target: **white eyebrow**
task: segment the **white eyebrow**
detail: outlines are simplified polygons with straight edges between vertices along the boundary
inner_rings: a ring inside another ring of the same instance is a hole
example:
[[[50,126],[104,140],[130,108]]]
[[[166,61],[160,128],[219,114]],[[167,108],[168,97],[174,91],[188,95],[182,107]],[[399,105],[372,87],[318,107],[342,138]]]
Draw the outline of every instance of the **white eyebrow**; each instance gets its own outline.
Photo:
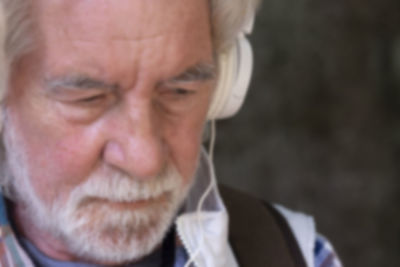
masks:
[[[67,88],[86,89],[92,89],[109,90],[111,91],[116,90],[121,87],[117,84],[109,83],[108,82],[96,79],[83,75],[71,75],[73,76],[54,77],[56,78],[45,79],[45,83],[47,88],[51,91],[56,91]]]
[[[215,64],[209,63],[198,63],[186,69],[185,71],[178,75],[166,81],[168,83],[190,82],[201,81],[205,81],[212,80],[216,78],[216,69]]]

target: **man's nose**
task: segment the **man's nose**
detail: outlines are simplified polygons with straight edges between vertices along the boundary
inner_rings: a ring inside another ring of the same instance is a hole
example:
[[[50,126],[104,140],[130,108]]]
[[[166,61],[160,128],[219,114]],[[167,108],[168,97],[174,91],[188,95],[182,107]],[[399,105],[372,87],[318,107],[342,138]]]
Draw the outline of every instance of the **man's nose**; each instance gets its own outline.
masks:
[[[147,179],[152,178],[160,174],[166,166],[166,157],[167,152],[162,135],[162,131],[152,108],[151,103],[133,103],[122,108],[113,116],[115,120],[112,124],[111,134],[109,139],[106,143],[104,148],[103,155],[105,162],[127,173],[136,179]]]

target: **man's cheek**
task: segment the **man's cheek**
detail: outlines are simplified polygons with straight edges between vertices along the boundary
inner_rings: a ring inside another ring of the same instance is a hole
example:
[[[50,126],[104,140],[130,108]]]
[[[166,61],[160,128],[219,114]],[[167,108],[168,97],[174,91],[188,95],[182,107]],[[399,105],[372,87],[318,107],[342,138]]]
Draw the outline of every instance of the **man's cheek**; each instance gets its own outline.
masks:
[[[62,140],[54,140],[54,142],[48,142],[38,147],[41,151],[37,157],[38,161],[34,164],[37,166],[31,166],[41,172],[43,176],[51,176],[46,179],[49,183],[77,184],[93,171],[90,169],[95,165],[96,157],[93,153],[93,148],[91,147],[80,138],[73,137],[71,138],[66,138]]]
[[[178,170],[185,180],[185,182],[190,182],[193,177],[195,170],[196,170],[199,158],[201,147],[200,137],[195,136],[197,135],[192,135],[191,138],[183,137],[175,139],[171,145],[171,147],[175,147],[175,160]]]

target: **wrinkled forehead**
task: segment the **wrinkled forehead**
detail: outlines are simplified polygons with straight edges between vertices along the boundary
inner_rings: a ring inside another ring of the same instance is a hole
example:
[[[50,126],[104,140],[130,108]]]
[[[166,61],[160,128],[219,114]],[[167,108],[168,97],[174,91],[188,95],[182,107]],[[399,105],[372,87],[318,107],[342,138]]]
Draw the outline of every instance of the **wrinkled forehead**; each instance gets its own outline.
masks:
[[[199,62],[212,60],[212,52],[211,29],[209,16],[210,10],[208,0],[41,0],[35,0],[34,5],[35,15],[38,27],[39,48],[43,48],[40,59],[44,66],[45,75],[50,71],[54,75],[62,75],[67,71],[83,72],[92,76],[101,75],[108,79],[118,80],[131,84],[134,80],[133,75],[138,77],[140,70],[147,75],[153,75],[160,79],[175,75],[187,68]]]
[[[106,39],[111,37],[116,39],[141,38],[151,38],[159,35],[162,33],[174,31],[183,32],[188,28],[192,28],[205,19],[208,20],[209,12],[208,0],[35,0],[34,2],[42,27],[57,25],[57,29],[59,34],[93,40]]]

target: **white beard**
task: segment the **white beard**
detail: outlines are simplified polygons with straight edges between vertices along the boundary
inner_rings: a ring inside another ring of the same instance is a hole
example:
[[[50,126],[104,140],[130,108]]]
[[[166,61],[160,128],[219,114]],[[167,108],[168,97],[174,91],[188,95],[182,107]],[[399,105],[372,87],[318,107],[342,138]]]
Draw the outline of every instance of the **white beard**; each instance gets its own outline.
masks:
[[[160,244],[181,204],[187,195],[192,183],[185,183],[181,176],[173,166],[169,166],[161,175],[143,181],[127,176],[116,170],[108,167],[101,168],[87,178],[84,183],[76,187],[69,195],[67,200],[57,199],[51,203],[44,203],[37,195],[32,185],[23,150],[18,143],[18,139],[9,120],[4,129],[4,140],[9,171],[11,176],[12,187],[16,194],[17,200],[25,205],[29,221],[39,229],[48,233],[65,244],[72,255],[90,262],[99,262],[122,263],[136,260],[148,254]],[[114,209],[111,202],[126,203],[161,198],[163,201],[155,201],[138,208],[130,208]]]

